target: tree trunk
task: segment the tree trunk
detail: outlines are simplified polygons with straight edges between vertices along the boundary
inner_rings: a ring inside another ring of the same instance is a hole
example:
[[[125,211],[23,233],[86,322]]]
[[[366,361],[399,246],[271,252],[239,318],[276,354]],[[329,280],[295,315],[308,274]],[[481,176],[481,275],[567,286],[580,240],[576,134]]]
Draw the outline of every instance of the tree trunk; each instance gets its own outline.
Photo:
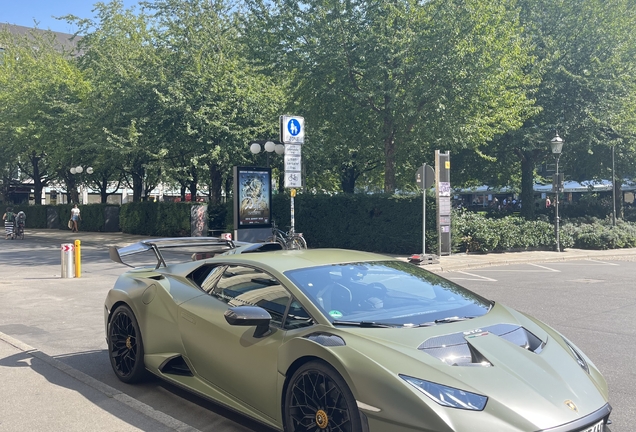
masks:
[[[396,151],[395,146],[395,134],[393,122],[389,118],[385,118],[384,123],[384,144],[385,164],[384,191],[387,193],[394,193],[396,188],[395,171],[395,155]]]
[[[341,187],[344,193],[353,194],[355,189],[356,175],[355,168],[352,166],[344,166],[341,171],[341,175],[340,177],[341,183]]]
[[[621,188],[622,186],[622,181],[615,178],[613,188],[614,186],[615,195],[616,219],[623,219],[624,215],[623,208],[623,196]]]
[[[521,183],[521,200],[522,204],[521,209],[521,215],[527,220],[533,220],[535,212],[534,191],[534,179],[535,157],[533,151],[521,150],[518,153],[521,159],[521,171],[522,176]]]
[[[191,201],[196,203],[197,197],[198,173],[196,168],[193,164],[190,168],[190,173],[191,175],[189,184],[189,188],[191,196]]]
[[[221,204],[222,177],[221,172],[217,164],[210,162],[209,165],[209,171],[210,181],[209,185],[210,195],[210,204]]]
[[[34,192],[34,205],[41,205],[42,190],[46,183],[42,181],[39,164],[40,157],[34,156],[30,157],[33,170]]]

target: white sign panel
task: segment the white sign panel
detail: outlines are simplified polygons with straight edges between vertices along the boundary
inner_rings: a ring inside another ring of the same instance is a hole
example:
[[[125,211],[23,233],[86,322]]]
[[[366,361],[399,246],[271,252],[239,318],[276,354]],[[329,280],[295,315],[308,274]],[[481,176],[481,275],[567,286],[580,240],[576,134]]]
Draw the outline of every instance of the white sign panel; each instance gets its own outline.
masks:
[[[301,170],[301,157],[285,155],[284,161],[285,165],[285,172],[298,172],[298,174]]]
[[[300,157],[301,156],[301,152],[302,146],[298,144],[285,144],[285,153],[286,157],[288,155]]]
[[[281,122],[280,126],[281,130],[281,141],[285,144],[304,144],[304,118],[299,116],[280,116]]]
[[[439,196],[442,197],[450,197],[451,195],[451,187],[450,182],[439,182]]]
[[[285,172],[285,176],[284,183],[285,188],[300,188],[302,187],[302,183],[301,174],[300,172]]]

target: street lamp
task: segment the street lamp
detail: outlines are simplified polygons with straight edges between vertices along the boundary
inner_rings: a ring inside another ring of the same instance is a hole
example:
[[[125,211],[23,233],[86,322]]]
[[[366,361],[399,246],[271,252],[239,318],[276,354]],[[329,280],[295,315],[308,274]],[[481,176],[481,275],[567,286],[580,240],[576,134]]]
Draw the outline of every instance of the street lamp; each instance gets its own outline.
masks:
[[[267,165],[269,168],[269,154],[274,152],[280,155],[284,154],[285,150],[285,146],[282,144],[277,144],[269,140],[264,143],[264,149],[267,155]],[[261,153],[261,143],[257,142],[253,142],[250,146],[251,153],[255,155]]]
[[[556,190],[555,207],[555,227],[556,247],[556,251],[560,253],[559,224],[559,194],[561,187],[562,182],[559,173],[559,159],[561,155],[564,142],[564,140],[559,136],[558,131],[553,139],[550,142],[552,153],[556,160],[556,171],[555,176],[553,182],[553,190]]]
[[[76,166],[78,167],[71,167],[69,171],[72,175],[80,174],[84,172],[84,168],[80,165]],[[88,191],[82,186],[79,187],[82,189],[82,202],[83,200],[85,205],[88,201]],[[94,172],[94,168],[90,166],[86,168],[86,173],[90,175]]]

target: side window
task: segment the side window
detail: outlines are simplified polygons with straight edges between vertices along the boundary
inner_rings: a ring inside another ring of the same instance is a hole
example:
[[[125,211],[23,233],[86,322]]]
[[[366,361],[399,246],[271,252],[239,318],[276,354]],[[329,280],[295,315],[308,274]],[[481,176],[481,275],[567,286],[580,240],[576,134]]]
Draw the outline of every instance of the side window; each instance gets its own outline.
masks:
[[[313,320],[297,300],[293,299],[291,303],[285,320],[284,329],[288,330],[300,328],[310,326],[314,324]]]
[[[188,277],[204,291],[209,292],[213,288],[214,284],[222,274],[225,267],[224,265],[220,266],[204,265],[192,272]]]
[[[269,312],[272,318],[271,324],[281,327],[284,315],[291,298],[290,293],[272,276],[259,270],[241,266],[228,266],[220,277],[211,294],[233,307],[244,305],[251,305],[261,307]]]

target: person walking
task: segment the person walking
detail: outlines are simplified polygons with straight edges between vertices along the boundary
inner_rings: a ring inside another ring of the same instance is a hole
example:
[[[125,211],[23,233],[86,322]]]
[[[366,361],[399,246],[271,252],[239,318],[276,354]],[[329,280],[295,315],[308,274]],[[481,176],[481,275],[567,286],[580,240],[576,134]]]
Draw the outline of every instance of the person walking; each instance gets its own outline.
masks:
[[[4,224],[5,225],[6,239],[13,238],[14,224],[15,215],[12,211],[11,207],[7,207],[6,211],[3,216]]]
[[[75,204],[73,208],[71,210],[71,217],[70,219],[72,223],[72,232],[78,232],[78,221],[81,220],[80,209],[79,209],[77,204]]]

